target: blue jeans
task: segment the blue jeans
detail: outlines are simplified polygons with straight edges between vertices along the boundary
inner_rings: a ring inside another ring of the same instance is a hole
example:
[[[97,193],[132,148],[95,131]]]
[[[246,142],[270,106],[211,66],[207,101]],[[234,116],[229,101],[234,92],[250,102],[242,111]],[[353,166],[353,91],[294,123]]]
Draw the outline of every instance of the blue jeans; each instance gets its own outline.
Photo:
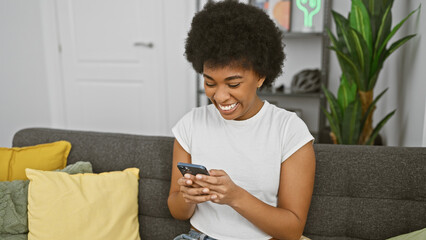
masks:
[[[215,239],[210,237],[205,234],[199,232],[192,229],[186,234],[182,234],[174,238],[174,240],[217,240]]]

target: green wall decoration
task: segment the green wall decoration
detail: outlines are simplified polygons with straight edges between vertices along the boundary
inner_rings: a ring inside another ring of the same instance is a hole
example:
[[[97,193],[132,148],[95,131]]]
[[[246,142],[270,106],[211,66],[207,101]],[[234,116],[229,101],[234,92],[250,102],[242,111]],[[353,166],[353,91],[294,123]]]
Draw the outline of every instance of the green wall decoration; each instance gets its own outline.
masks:
[[[296,4],[299,10],[301,10],[304,14],[304,27],[307,28],[312,28],[313,24],[313,16],[317,14],[321,9],[321,0],[296,0]]]

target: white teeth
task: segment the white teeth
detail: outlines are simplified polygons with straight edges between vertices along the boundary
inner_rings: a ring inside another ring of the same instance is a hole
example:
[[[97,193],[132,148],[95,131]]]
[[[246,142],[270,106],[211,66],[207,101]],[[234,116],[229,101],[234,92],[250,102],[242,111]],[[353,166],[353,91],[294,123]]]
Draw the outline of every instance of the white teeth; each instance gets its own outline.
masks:
[[[222,110],[227,111],[228,111],[234,108],[237,104],[238,103],[235,103],[227,106],[223,106],[219,104],[219,106]]]

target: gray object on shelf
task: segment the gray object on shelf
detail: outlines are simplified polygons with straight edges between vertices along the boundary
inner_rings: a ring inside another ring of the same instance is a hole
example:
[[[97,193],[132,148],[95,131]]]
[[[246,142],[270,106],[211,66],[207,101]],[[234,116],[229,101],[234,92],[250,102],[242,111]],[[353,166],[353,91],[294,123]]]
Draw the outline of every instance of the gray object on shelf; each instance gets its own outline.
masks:
[[[294,93],[310,93],[317,92],[320,90],[321,84],[321,71],[318,69],[305,69],[294,75],[291,85],[291,92]]]

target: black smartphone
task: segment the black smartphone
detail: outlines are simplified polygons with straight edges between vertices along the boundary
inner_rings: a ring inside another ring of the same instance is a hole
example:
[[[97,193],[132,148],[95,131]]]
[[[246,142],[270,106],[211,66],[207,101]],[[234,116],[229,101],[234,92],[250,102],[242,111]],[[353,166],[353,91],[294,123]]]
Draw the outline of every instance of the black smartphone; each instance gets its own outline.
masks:
[[[209,173],[205,166],[195,164],[191,164],[187,163],[178,162],[177,166],[181,173],[184,175],[187,173],[194,175],[200,174],[209,175]]]

